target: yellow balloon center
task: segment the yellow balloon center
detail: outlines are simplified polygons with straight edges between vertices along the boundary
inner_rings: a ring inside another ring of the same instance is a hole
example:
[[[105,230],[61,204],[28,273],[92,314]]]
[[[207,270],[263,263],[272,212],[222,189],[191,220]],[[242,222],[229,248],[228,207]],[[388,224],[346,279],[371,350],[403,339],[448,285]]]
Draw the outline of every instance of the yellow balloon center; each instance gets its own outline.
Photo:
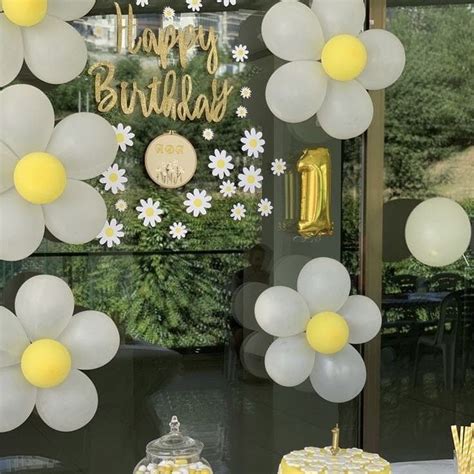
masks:
[[[35,204],[47,204],[53,202],[61,196],[65,189],[67,180],[65,168],[61,162],[54,156],[47,153],[32,153],[23,157],[17,164],[14,171],[14,180],[15,188],[22,197],[29,202]]]
[[[71,357],[69,351],[60,343],[54,340],[48,339],[42,339],[32,343],[23,353],[21,361],[21,369],[24,376],[33,386],[40,388],[51,388],[60,385],[68,376],[71,370]]]
[[[306,329],[306,337],[309,344],[315,351],[324,354],[333,354],[338,352],[343,349],[348,342],[349,336],[349,328],[347,323],[342,316],[333,312],[323,312],[314,316],[309,322]]]
[[[357,37],[350,35],[344,34],[335,36],[328,41],[325,45],[322,52],[321,61],[323,67],[325,71],[332,79],[340,81],[349,81],[354,79],[362,73],[367,63],[367,52],[364,44]]]
[[[19,26],[26,27],[34,26],[42,21],[47,14],[48,0],[3,0],[2,4],[4,12],[8,19],[13,23]]]

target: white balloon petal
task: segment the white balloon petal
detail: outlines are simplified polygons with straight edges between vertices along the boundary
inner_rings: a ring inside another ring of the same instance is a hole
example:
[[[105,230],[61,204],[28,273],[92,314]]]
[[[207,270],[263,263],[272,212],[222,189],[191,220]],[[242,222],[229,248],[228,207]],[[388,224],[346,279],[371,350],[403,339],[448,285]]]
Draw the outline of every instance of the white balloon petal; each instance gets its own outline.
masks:
[[[11,431],[17,428],[25,422],[33,411],[35,405],[37,393],[37,389],[27,382],[22,373],[19,365],[8,367],[0,368],[0,433]]]
[[[24,259],[34,253],[41,243],[44,233],[44,218],[41,206],[34,205],[29,203],[19,196],[14,188],[0,194],[0,260],[15,261]]]
[[[18,364],[20,363],[22,354],[30,343],[30,342],[18,318],[10,311],[7,308],[0,306],[0,368]]]
[[[259,297],[268,287],[268,285],[260,282],[248,282],[240,286],[232,295],[232,312],[234,319],[243,327],[255,331],[259,331],[260,327],[255,318],[255,310],[254,310],[256,302]]]
[[[16,25],[9,21],[3,13],[0,13],[0,87],[4,87],[15,79],[18,75],[21,69],[24,60],[23,45],[23,41],[20,28]]]
[[[262,37],[268,49],[275,55],[287,61],[304,60],[316,60],[320,59],[321,52],[324,45],[324,40],[322,30],[317,18],[310,8],[302,3],[295,1],[287,1],[275,4],[266,14],[263,20],[262,27]]]
[[[349,296],[351,287],[351,281],[350,276],[347,270],[341,263],[336,260],[324,257],[320,257],[312,260],[305,265],[298,276],[297,289],[307,303],[312,315],[326,311],[336,311],[340,309],[346,301]]]
[[[356,81],[341,82],[331,80],[328,84],[326,98],[321,107],[318,113],[318,119],[319,123],[325,132],[334,138],[342,140],[353,138],[358,136],[365,132],[369,127],[372,121],[373,115],[373,104],[371,98],[366,90]]]
[[[312,9],[318,18],[326,40],[328,40],[332,37],[339,34],[346,34],[357,35],[363,30],[366,13],[365,5],[363,0],[314,0],[312,4]]]
[[[382,317],[380,309],[374,301],[367,297],[360,295],[354,295],[349,297],[345,304],[338,312],[346,321],[349,327],[349,342],[353,344],[363,344],[373,339],[380,331],[382,323]]]
[[[18,162],[18,159],[11,149],[2,142],[0,142],[0,193],[2,193],[9,189],[13,186],[13,178],[14,170]]]
[[[290,123],[297,123],[305,121],[314,116],[318,111],[325,99],[328,79],[320,63],[315,61],[295,61],[286,64],[277,69],[270,78],[267,84],[266,91],[266,100],[269,107],[273,114],[281,120]]]
[[[36,407],[40,416],[46,424],[57,431],[66,432],[70,432],[78,430],[88,424],[94,416],[98,407],[98,395],[95,387],[91,380],[83,373],[74,369],[66,380],[60,385],[53,388],[38,390]]]
[[[310,376],[311,383],[316,392],[324,399],[334,403],[343,403],[351,400],[358,396],[363,389],[366,381],[367,376],[365,364],[361,356],[351,345],[348,345],[338,353],[331,355],[327,355],[317,354],[315,359],[314,368]]]
[[[301,295],[291,288],[275,286],[268,289],[260,295],[255,305],[255,313],[256,319],[261,328],[269,334],[278,337],[284,337],[296,335],[304,331],[311,316],[307,304]]]
[[[63,0],[48,0],[48,15],[52,15],[67,21],[78,19],[82,17],[88,13],[93,7],[96,1],[97,0],[69,0],[66,2]]]
[[[67,176],[74,179],[83,180],[94,178],[109,168],[115,159],[118,149],[118,145],[115,132],[107,120],[95,114],[89,113],[78,113],[69,116],[58,124],[53,132],[50,143],[47,148],[47,152],[59,158],[65,167]]]
[[[305,334],[300,334],[295,336],[284,338],[280,338],[273,342],[269,348],[265,356],[265,367],[272,380],[278,384],[287,387],[294,387],[304,382],[309,376],[313,370],[315,358],[315,352],[307,343]]]
[[[254,332],[247,336],[243,342],[240,351],[240,359],[243,366],[248,372],[257,377],[262,378],[269,378],[265,368],[265,355],[268,349],[273,342],[273,337],[263,332]]]
[[[103,313],[95,311],[84,311],[73,316],[69,324],[58,339],[69,350],[72,360],[72,366],[77,369],[90,370],[101,367],[111,361],[118,351],[120,343],[120,336],[117,327],[111,318]]]
[[[87,62],[87,50],[84,39],[72,26],[60,19],[48,15],[42,22],[34,26],[22,29],[24,42],[25,60],[29,68],[34,75],[45,82],[53,84],[62,84],[70,81],[77,77],[83,70]]]
[[[32,152],[41,152],[45,150],[54,127],[54,110],[47,96],[37,88],[27,85],[20,84],[11,86],[0,92],[0,141],[4,142],[20,158]]]
[[[47,338],[55,339],[60,335],[70,322],[74,309],[74,298],[71,290],[67,284],[58,277],[47,275],[38,275],[27,280],[19,289],[15,300],[15,311],[27,334],[31,341]]]
[[[410,215],[406,223],[405,234],[407,246],[414,257],[424,264],[435,267],[441,267],[449,265],[460,259],[469,247],[472,236],[472,229],[470,219],[465,210],[456,202],[450,199],[438,197],[426,200],[417,206]]]
[[[62,241],[71,244],[83,244],[95,239],[102,229],[107,218],[107,211],[105,203],[102,197],[96,190],[86,183],[80,181],[68,180],[66,188],[62,196],[57,200],[50,204],[43,206],[46,226],[51,233],[57,238]]]
[[[406,58],[405,55],[405,50],[400,40],[394,35],[386,30],[378,29],[372,29],[362,33],[359,38],[364,44],[366,48],[368,57],[368,61],[364,70],[356,80],[365,88],[371,90],[378,90],[388,87],[398,80],[404,70]]]

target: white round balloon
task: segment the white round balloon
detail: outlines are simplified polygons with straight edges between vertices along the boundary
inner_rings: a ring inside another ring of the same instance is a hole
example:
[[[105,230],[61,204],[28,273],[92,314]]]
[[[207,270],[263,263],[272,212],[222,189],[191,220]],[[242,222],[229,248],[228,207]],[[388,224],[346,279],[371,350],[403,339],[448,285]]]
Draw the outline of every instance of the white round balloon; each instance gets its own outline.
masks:
[[[307,342],[305,334],[301,334],[291,337],[276,339],[269,348],[265,356],[265,367],[272,380],[278,384],[287,387],[294,387],[304,382],[308,377],[313,369],[315,358],[315,352]]]
[[[268,378],[268,375],[265,369],[265,365],[264,361],[266,352],[274,340],[273,337],[263,332],[254,332],[245,338],[240,349],[240,359],[244,368],[253,375],[260,378]]]
[[[258,331],[261,329],[255,317],[255,305],[260,295],[270,287],[267,284],[259,282],[248,282],[240,286],[232,295],[232,313],[234,318],[242,327],[254,331]]]
[[[347,270],[341,263],[336,260],[324,257],[314,259],[305,265],[299,274],[297,284],[298,292],[302,295],[308,306],[312,315],[325,311],[336,311],[340,309],[346,301],[349,296],[351,287],[351,281],[350,276]]]
[[[269,334],[278,337],[286,337],[295,335],[304,331],[310,318],[310,313],[307,304],[301,295],[293,289],[279,286],[275,286],[268,289],[260,295],[255,305],[255,313],[256,319],[261,328]]]
[[[300,123],[314,116],[320,108],[325,98],[326,94],[328,79],[320,63],[315,61],[295,61],[286,64],[277,69],[270,78],[267,84],[266,91],[266,98],[268,106],[274,115],[281,120],[290,123]]]
[[[441,267],[449,265],[461,258],[468,248],[472,237],[472,229],[469,217],[464,209],[456,202],[450,199],[437,197],[427,200],[418,205],[411,213],[406,223],[405,234],[407,246],[414,257],[424,264],[435,267]]]

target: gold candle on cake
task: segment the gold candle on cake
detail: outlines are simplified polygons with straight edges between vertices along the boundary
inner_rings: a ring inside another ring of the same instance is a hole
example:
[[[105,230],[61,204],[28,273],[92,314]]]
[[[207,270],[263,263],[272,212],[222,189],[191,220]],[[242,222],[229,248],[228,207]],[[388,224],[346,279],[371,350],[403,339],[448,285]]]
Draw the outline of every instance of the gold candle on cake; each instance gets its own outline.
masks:
[[[339,426],[340,425],[336,424],[335,428],[332,429],[332,444],[331,451],[333,455],[337,455],[340,449],[340,431]]]

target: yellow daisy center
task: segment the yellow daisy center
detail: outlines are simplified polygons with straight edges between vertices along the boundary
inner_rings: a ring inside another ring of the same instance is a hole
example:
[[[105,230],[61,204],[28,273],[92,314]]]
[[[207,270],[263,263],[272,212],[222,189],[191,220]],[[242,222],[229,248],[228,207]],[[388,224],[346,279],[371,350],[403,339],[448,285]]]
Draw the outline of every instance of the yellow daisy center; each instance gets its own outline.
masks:
[[[19,26],[26,27],[34,26],[42,21],[46,15],[48,4],[47,0],[3,0],[2,4],[4,12],[8,19],[13,23]]]
[[[119,144],[124,142],[125,141],[125,137],[123,133],[117,133],[116,136],[117,141]]]
[[[223,169],[225,166],[225,160],[221,159],[217,161],[216,166],[221,169]]]
[[[309,322],[306,329],[306,337],[309,344],[315,351],[325,354],[333,354],[338,352],[344,348],[348,341],[349,337],[349,328],[347,323],[342,316],[333,312],[323,312],[314,316]]]
[[[256,148],[258,144],[258,142],[256,138],[252,138],[249,142],[249,147],[252,148]]]
[[[57,341],[49,339],[42,339],[32,343],[24,352],[21,359],[21,369],[24,376],[33,386],[40,388],[51,388],[60,385],[68,376],[71,370],[71,357],[67,348]]]
[[[199,199],[195,199],[194,202],[195,207],[201,207],[203,205],[203,201],[202,200],[198,198]]]
[[[107,227],[104,232],[106,236],[110,238],[114,236],[115,233],[113,228],[109,227]]]
[[[343,34],[341,35],[336,35],[327,42],[322,51],[321,62],[325,71],[332,79],[340,81],[349,81],[354,79],[362,73],[367,63],[367,50],[361,40],[351,35]]]
[[[253,176],[248,176],[247,180],[249,184],[255,184],[256,180],[257,179]]]
[[[152,217],[154,214],[154,209],[152,208],[147,208],[145,211],[145,215],[148,217]]]
[[[54,156],[47,153],[36,152],[28,154],[18,161],[14,171],[14,184],[17,191],[24,199],[33,204],[48,204],[58,199],[64,192],[67,182],[66,171],[61,161]]]
[[[117,182],[119,177],[117,173],[111,173],[109,177],[109,180],[114,183]]]

